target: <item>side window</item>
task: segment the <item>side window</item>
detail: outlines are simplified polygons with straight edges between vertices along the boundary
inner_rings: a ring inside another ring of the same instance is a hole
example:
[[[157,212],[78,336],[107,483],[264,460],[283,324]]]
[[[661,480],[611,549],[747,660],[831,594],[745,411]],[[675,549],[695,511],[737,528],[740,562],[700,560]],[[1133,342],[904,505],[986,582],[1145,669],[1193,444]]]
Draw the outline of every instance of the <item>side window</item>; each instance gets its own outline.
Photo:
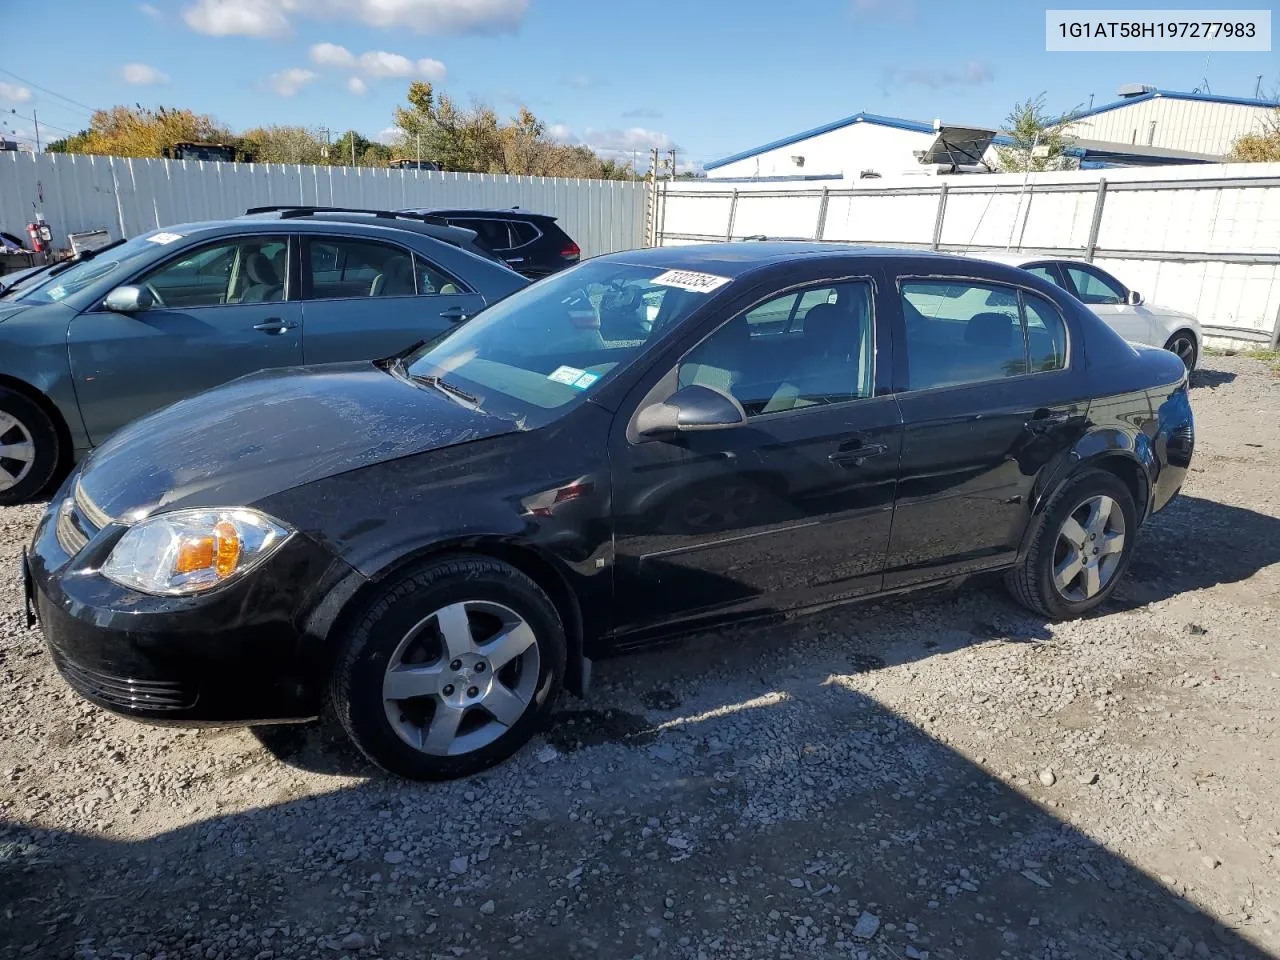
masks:
[[[919,280],[900,283],[908,366],[908,388],[914,390],[995,380],[1027,373],[1027,364],[1016,291],[1011,288],[963,281]]]
[[[453,295],[470,292],[461,281],[456,280],[418,254],[414,254],[414,260],[417,285],[417,290],[420,295]]]
[[[1077,296],[1082,302],[1093,305],[1120,304],[1125,302],[1124,292],[1115,281],[1096,270],[1073,264],[1062,265],[1076,289]]]
[[[310,277],[310,299],[332,299],[387,296],[410,296],[416,292],[413,258],[409,252],[396,246],[375,241],[340,238],[310,240],[306,264]]]
[[[869,282],[850,281],[807,291],[782,295],[728,321],[682,359],[677,376],[681,387],[697,384],[716,388],[734,395],[750,417],[842,402],[873,395],[874,376],[873,300]]]
[[[196,249],[149,272],[136,281],[150,290],[161,306],[173,308],[192,308],[241,303],[281,301],[287,297],[288,241],[281,237],[244,237]]]
[[[475,218],[477,219],[462,219],[450,221],[450,224],[477,232],[479,242],[489,250],[504,250],[509,249],[513,246],[507,223],[500,220]]]
[[[1039,296],[1024,291],[1023,296],[1029,357],[1032,373],[1063,369],[1066,361],[1066,335],[1065,324],[1061,315],[1053,305]]]
[[[1035,264],[1023,267],[1026,271],[1035,275],[1057,286],[1061,286],[1053,270],[1046,264]]]
[[[519,247],[531,243],[539,237],[539,230],[532,224],[521,221],[510,221],[508,225],[511,235],[512,247]]]

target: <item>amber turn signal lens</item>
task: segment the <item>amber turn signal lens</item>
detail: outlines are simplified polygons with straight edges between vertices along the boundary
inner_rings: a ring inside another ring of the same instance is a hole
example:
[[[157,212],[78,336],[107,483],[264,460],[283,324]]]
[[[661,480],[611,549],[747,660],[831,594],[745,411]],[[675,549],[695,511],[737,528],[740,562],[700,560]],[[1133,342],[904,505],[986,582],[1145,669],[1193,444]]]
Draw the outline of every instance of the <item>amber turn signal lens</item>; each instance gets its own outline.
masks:
[[[219,579],[225,578],[236,570],[242,551],[242,544],[234,525],[227,521],[221,521],[214,525],[213,536],[186,538],[179,546],[174,565],[174,574],[185,574],[212,569]]]
[[[234,525],[227,521],[219,521],[214,528],[214,539],[216,544],[215,555],[213,559],[213,565],[215,572],[220,579],[225,578],[235,571],[239,562],[242,548],[240,539]]]
[[[214,561],[214,539],[210,537],[186,538],[180,543],[174,563],[174,574],[185,574],[212,568]]]

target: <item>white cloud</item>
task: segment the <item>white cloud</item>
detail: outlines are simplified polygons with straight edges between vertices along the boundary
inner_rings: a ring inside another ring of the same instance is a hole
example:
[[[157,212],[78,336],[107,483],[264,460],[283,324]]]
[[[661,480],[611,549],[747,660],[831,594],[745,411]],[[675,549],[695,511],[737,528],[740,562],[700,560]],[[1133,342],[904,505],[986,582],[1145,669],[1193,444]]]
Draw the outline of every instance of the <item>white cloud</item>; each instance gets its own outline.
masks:
[[[192,29],[205,34],[262,37],[282,36],[291,31],[293,17],[349,20],[384,29],[405,29],[424,34],[496,34],[513,32],[519,28],[528,10],[529,0],[195,0],[184,12],[184,19]]]
[[[354,95],[361,96],[368,92],[368,88],[365,82],[359,76],[353,76],[348,79],[346,86],[348,90]]]
[[[306,85],[318,78],[318,74],[305,68],[291,68],[275,74],[269,78],[270,85],[275,92],[284,97],[290,97],[296,94]]]
[[[575,89],[584,90],[592,89],[601,85],[601,81],[589,74],[583,73],[576,73],[565,78],[565,83],[569,86]]]
[[[547,128],[547,136],[555,141],[569,145],[575,145],[581,142],[571,129],[571,128],[564,124],[554,124]]]
[[[240,35],[255,37],[271,37],[287,35],[291,29],[283,8],[292,6],[294,0],[281,0],[277,3],[270,0],[198,0],[184,11],[184,19],[190,28],[201,33],[217,36]]]
[[[392,145],[397,143],[403,138],[404,133],[401,128],[392,126],[383,129],[376,134],[374,138],[376,141],[385,145]]]
[[[882,68],[881,89],[887,92],[890,87],[917,85],[932,89],[961,86],[978,86],[993,81],[993,72],[989,65],[980,61],[970,61],[958,68],[932,67],[907,68],[896,66],[889,66]]]
[[[32,97],[31,91],[24,86],[16,85],[0,81],[0,100],[15,103],[24,103],[29,101]]]
[[[149,3],[140,3],[137,8],[141,13],[154,20],[159,20],[163,18],[163,12]]]
[[[679,153],[680,148],[667,134],[638,127],[623,129],[603,129],[589,128],[580,136],[565,124],[555,124],[548,127],[547,133],[550,138],[567,145],[585,145],[602,157],[619,161],[631,161],[634,153],[638,169],[647,169],[650,149],[656,147],[664,154],[673,147]],[[681,170],[695,166],[682,161],[680,165]]]
[[[130,63],[121,68],[121,74],[126,83],[134,85],[150,85],[168,82],[169,78],[166,74],[149,65],[140,63]]]
[[[424,58],[415,61],[401,55],[384,51],[369,51],[356,56],[343,46],[325,42],[313,45],[308,53],[311,61],[318,66],[355,70],[364,77],[376,79],[392,77],[399,78],[421,78],[439,82],[446,74],[446,68],[439,60]]]

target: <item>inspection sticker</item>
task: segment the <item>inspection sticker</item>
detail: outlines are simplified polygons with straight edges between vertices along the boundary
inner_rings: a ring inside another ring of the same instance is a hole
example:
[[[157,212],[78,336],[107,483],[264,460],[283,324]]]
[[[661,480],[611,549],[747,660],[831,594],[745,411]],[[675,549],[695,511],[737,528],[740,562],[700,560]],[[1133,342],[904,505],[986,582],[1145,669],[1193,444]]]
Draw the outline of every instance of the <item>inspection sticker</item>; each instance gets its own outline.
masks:
[[[170,232],[161,232],[147,238],[149,242],[160,244],[168,244],[176,241],[182,239],[183,235]]]
[[[599,379],[599,375],[593,373],[585,372],[571,384],[578,389],[586,389]]]
[[[562,365],[548,375],[547,379],[567,385],[572,385],[585,375],[585,371],[581,369]]]
[[[679,270],[670,270],[654,278],[651,282],[655,284],[674,287],[694,292],[709,293],[730,282],[731,278],[693,271]]]

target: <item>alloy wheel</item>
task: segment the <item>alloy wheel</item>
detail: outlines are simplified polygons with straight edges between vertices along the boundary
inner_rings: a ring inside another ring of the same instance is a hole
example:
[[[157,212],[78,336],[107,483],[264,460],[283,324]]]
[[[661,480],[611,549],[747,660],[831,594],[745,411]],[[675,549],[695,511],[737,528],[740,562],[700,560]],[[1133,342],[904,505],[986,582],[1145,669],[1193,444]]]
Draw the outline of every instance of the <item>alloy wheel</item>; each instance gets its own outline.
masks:
[[[1104,494],[1085,499],[1068,517],[1061,528],[1055,547],[1052,580],[1055,588],[1062,597],[1071,602],[1081,602],[1097,596],[1114,578],[1124,554],[1126,535],[1124,512],[1115,500]]]
[[[434,756],[459,756],[479,750],[498,739],[520,720],[534,698],[540,673],[540,654],[536,634],[522,616],[508,606],[490,601],[464,601],[445,606],[419,621],[402,639],[389,659],[382,682],[386,716],[399,737],[415,749]]]
[[[13,415],[0,410],[0,491],[11,489],[24,479],[32,468],[35,458],[35,447],[30,429]]]
[[[1167,349],[1174,353],[1181,359],[1189,371],[1192,367],[1196,358],[1196,347],[1193,338],[1187,334],[1179,334],[1172,339],[1167,346]]]

